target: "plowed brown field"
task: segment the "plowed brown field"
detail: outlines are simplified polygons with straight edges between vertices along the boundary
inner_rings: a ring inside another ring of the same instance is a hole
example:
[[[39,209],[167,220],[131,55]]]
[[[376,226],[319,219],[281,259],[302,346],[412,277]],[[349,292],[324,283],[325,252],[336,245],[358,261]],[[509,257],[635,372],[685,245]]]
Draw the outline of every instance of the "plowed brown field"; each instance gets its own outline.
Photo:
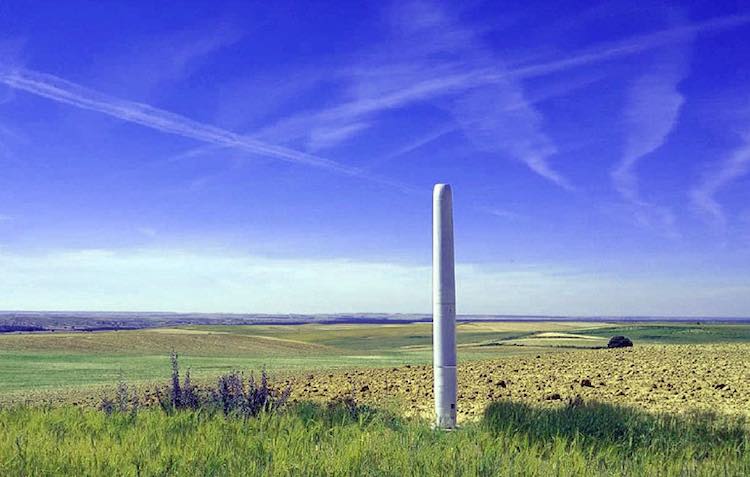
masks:
[[[459,385],[458,408],[460,421],[478,417],[490,401],[501,399],[519,400],[545,406],[559,405],[579,395],[582,399],[641,407],[647,410],[677,412],[704,411],[750,415],[750,344],[722,344],[718,345],[644,345],[629,349],[605,349],[581,350],[459,363]],[[352,392],[358,401],[366,404],[399,406],[409,414],[431,415],[432,409],[432,368],[428,366],[406,366],[395,368],[309,373],[292,377],[294,398],[302,400],[326,401]]]

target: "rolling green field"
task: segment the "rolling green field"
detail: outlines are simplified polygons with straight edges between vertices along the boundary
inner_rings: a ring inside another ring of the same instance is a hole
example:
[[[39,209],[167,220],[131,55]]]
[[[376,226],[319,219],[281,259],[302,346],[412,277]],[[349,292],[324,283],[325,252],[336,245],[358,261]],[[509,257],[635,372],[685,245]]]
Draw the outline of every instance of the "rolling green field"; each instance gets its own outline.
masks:
[[[74,389],[99,385],[114,385],[121,377],[130,382],[146,382],[165,377],[169,372],[168,354],[173,350],[180,354],[182,362],[197,379],[208,378],[233,369],[259,369],[264,366],[272,372],[291,372],[312,369],[331,369],[357,367],[389,367],[410,364],[425,364],[431,361],[431,324],[423,323],[399,325],[305,325],[283,326],[207,326],[84,333],[52,333],[0,335],[0,396],[27,391]],[[597,329],[609,325],[586,323],[463,323],[458,326],[458,338],[461,359],[466,361],[535,352],[539,350],[521,346],[495,347],[498,343],[512,344],[512,340],[542,332],[574,332],[581,329]],[[543,350],[555,351],[546,343],[539,342]]]

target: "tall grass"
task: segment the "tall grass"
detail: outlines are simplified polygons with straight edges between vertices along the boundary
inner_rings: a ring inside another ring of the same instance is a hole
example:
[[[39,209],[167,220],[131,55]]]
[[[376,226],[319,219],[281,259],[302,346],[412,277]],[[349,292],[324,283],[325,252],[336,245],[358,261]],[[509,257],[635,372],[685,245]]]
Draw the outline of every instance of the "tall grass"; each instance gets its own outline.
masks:
[[[299,403],[277,412],[262,412],[252,419],[207,409],[181,409],[168,414],[157,408],[107,414],[96,410],[65,407],[52,409],[20,407],[0,411],[0,475],[347,475],[467,475],[570,476],[627,475],[631,476],[750,475],[750,449],[748,431],[741,423],[714,416],[656,416],[622,408],[592,404],[553,409],[538,409],[509,402],[493,403],[482,421],[469,424],[454,432],[433,431],[425,421],[401,418],[383,411],[364,409],[353,412],[350,404],[340,403],[327,406]]]

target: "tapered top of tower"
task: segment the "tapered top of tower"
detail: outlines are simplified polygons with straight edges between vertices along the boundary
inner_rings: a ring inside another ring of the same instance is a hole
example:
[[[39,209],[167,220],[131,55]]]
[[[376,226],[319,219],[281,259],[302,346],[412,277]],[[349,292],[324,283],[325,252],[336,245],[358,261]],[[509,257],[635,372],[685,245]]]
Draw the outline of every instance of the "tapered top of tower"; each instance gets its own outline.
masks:
[[[439,183],[434,185],[433,196],[435,200],[446,199],[452,197],[452,192],[450,184]]]

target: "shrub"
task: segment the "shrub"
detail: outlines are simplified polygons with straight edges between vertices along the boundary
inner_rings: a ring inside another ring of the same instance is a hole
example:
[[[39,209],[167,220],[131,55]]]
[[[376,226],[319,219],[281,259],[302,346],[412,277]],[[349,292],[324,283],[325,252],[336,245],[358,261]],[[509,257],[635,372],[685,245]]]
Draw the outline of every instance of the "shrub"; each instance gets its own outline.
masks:
[[[219,377],[216,389],[210,393],[214,404],[220,407],[225,415],[236,414],[246,417],[256,416],[262,412],[269,412],[278,410],[286,404],[291,393],[291,385],[289,384],[281,391],[274,389],[269,385],[267,372],[264,367],[261,373],[260,384],[255,383],[253,375],[249,377],[246,385],[242,374],[235,371]]]
[[[139,402],[138,396],[136,391],[129,388],[122,374],[121,374],[115,391],[115,395],[114,399],[107,396],[104,396],[99,406],[99,409],[110,415],[116,412],[124,413],[129,412],[136,414],[138,410]]]
[[[170,414],[177,410],[187,409],[192,410],[206,409],[222,411],[224,415],[237,415],[245,418],[253,417],[265,412],[274,412],[284,407],[288,402],[291,392],[291,383],[281,390],[271,386],[265,368],[261,371],[260,382],[256,383],[253,374],[246,381],[242,373],[235,371],[219,376],[215,387],[207,387],[200,389],[192,382],[189,368],[185,373],[184,378],[180,381],[180,373],[178,355],[173,351],[170,356],[171,366],[171,378],[169,384],[163,387],[156,387],[154,391],[158,405],[165,413]],[[138,398],[135,393],[131,394],[126,382],[122,378],[116,389],[114,399],[105,396],[98,408],[108,414],[116,412],[137,412]]]

